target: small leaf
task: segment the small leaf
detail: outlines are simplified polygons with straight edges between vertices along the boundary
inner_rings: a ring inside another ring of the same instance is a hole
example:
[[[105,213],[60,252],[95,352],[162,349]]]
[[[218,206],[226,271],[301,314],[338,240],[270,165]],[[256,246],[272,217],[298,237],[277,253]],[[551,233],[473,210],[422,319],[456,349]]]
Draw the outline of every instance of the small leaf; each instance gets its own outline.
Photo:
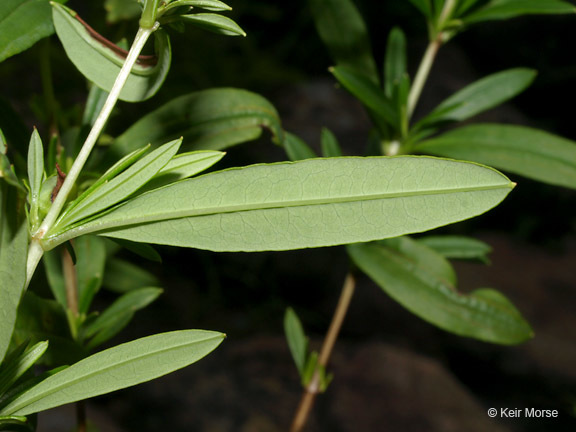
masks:
[[[123,20],[130,20],[139,18],[143,10],[136,0],[105,0],[104,7],[106,10],[106,21],[109,23],[116,23]]]
[[[137,197],[98,218],[64,232],[48,233],[48,248],[77,235],[97,232],[107,236],[137,241],[221,251],[283,250],[344,244],[393,237],[413,232],[420,232],[478,215],[498,204],[514,186],[506,177],[492,169],[474,164],[423,157],[363,158],[344,158],[314,159],[291,163],[264,164],[222,171],[182,181]]]
[[[83,75],[105,91],[110,91],[127,55],[126,51],[115,45],[97,33],[72,10],[56,3],[52,3],[54,25],[68,57]],[[135,102],[147,99],[153,96],[158,90],[167,76],[171,60],[171,50],[168,36],[162,29],[154,32],[156,56],[140,56],[120,94],[120,99],[129,102]]]
[[[43,258],[44,267],[49,286],[53,295],[57,302],[61,305],[63,309],[67,308],[66,286],[62,270],[62,264],[61,257],[62,249],[58,248],[53,250],[44,252]]]
[[[529,14],[568,14],[576,12],[576,8],[568,2],[556,0],[492,0],[483,7],[462,18],[462,21],[466,24],[471,24],[491,20],[499,20],[508,19]]]
[[[186,15],[182,15],[178,18],[189,24],[190,23],[205,30],[211,31],[211,32],[228,36],[246,36],[246,34],[236,22],[222,15],[209,13],[195,13],[197,14]]]
[[[375,85],[379,84],[378,72],[373,57],[370,41],[364,20],[354,4],[351,0],[310,0],[309,3],[317,30],[322,40],[329,50],[334,60],[338,66],[344,66],[366,76]]]
[[[142,189],[142,191],[152,190],[177,181],[191,177],[207,169],[219,161],[226,154],[218,151],[196,151],[175,155]]]
[[[300,320],[292,308],[287,308],[284,317],[284,330],[290,351],[301,377],[303,376],[306,361],[308,345],[308,339],[305,334]]]
[[[456,259],[476,259],[489,264],[488,254],[493,250],[489,245],[479,240],[473,238],[462,236],[454,236],[446,235],[444,236],[429,236],[417,238],[419,242],[434,250],[447,258]]]
[[[576,189],[576,142],[539,130],[520,126],[492,124],[477,124],[453,130],[434,138],[422,142],[415,146],[415,150],[419,152],[449,157],[462,160],[468,160],[486,164],[500,169],[546,183]]]
[[[430,20],[432,17],[432,11],[431,7],[430,0],[409,0],[426,18]]]
[[[29,423],[25,417],[19,416],[7,416],[3,417],[0,417],[0,431],[4,432],[33,432],[36,428],[31,424]]]
[[[358,244],[348,246],[348,252],[357,266],[368,275],[389,295],[417,316],[443,329],[462,336],[472,337],[488,342],[504,344],[517,344],[525,341],[533,336],[531,328],[512,304],[501,295],[490,297],[482,291],[464,295],[457,292],[454,286],[439,278],[428,268],[422,267],[410,256],[389,247],[384,243]]]
[[[141,288],[125,294],[119,298],[108,308],[90,324],[84,328],[83,338],[91,339],[87,346],[89,350],[93,349],[114,336],[118,333],[130,322],[136,311],[140,310],[156,300],[163,290],[159,288]]]
[[[295,135],[285,131],[284,137],[285,137],[283,144],[285,150],[288,157],[291,161],[295,161],[308,159],[317,157],[313,149],[308,146],[304,141]]]
[[[27,163],[28,178],[30,189],[30,202],[32,223],[35,225],[39,223],[38,216],[39,195],[44,177],[44,157],[42,141],[36,129],[35,128],[30,140],[28,152],[28,165]]]
[[[264,128],[270,130],[276,142],[281,143],[284,138],[279,116],[273,105],[260,95],[243,90],[230,88],[216,88],[192,93],[176,98],[142,118],[121,135],[110,148],[111,157],[115,159],[135,149],[144,142],[150,142],[154,147],[167,141],[183,137],[185,150],[221,150],[236,144],[256,139],[261,135]]]
[[[115,243],[129,250],[139,256],[148,260],[156,262],[161,263],[162,261],[160,254],[150,245],[141,243],[132,242],[124,240],[118,239],[113,239]]]
[[[71,224],[108,208],[118,203],[128,197],[139,189],[158,173],[170,160],[177,152],[181,144],[181,140],[175,140],[160,147],[138,161],[129,168],[109,181],[104,183],[70,209],[67,209],[56,225],[62,227]]]
[[[83,115],[82,124],[83,126],[92,127],[98,116],[109,94],[108,92],[95,85],[91,85]]]
[[[93,299],[95,295],[99,290],[102,284],[103,276],[106,260],[106,249],[103,239],[95,236],[83,236],[74,241],[74,248],[76,253],[77,259],[76,265],[78,294],[78,310],[80,314],[87,314]]]
[[[38,41],[50,35],[55,31],[52,22],[50,3],[49,0],[3,0],[0,4],[0,62],[10,57],[26,50],[32,46]],[[64,4],[67,0],[56,0]]]
[[[325,157],[342,157],[342,151],[339,143],[337,139],[333,133],[327,128],[323,128],[321,134],[321,141],[322,155]]]
[[[13,352],[5,359],[0,368],[0,394],[4,394],[29,368],[33,366],[44,353],[48,346],[48,342],[44,341],[45,342],[40,342],[27,349],[26,348],[27,343],[22,344],[18,349]]]
[[[395,26],[390,33],[388,38],[384,69],[384,83],[385,93],[388,98],[392,99],[394,95],[394,91],[395,87],[399,86],[406,72],[407,67],[406,52],[406,38],[402,30]]]
[[[536,76],[536,71],[524,68],[515,68],[493,74],[479,80],[455,93],[444,101],[430,114],[434,119],[434,123],[445,121],[462,121],[489,109],[497,106],[519,94],[531,84]],[[438,115],[439,112],[444,112],[444,115]],[[426,118],[421,121],[426,123]]]
[[[344,87],[364,105],[375,112],[379,116],[387,122],[390,126],[397,127],[399,118],[394,106],[381,89],[364,76],[348,68],[341,66],[330,68],[330,70],[342,86]]]
[[[0,305],[0,364],[8,349],[15,324],[19,302],[25,288],[26,278],[26,269],[28,242],[28,234],[27,225],[24,219],[22,206],[18,202],[16,189],[8,186],[4,181],[0,180]]]
[[[220,1],[216,0],[176,0],[178,1],[173,1],[166,6],[165,9],[167,11],[177,8],[185,6],[196,7],[207,10],[216,12],[223,11],[228,11],[233,9],[230,6]]]
[[[157,378],[196,362],[214,350],[223,340],[225,335],[215,332],[199,330],[185,330],[154,335],[116,346],[91,356],[48,378],[15,399],[0,410],[0,415],[27,415],[69,403],[93,397],[138,384]]]

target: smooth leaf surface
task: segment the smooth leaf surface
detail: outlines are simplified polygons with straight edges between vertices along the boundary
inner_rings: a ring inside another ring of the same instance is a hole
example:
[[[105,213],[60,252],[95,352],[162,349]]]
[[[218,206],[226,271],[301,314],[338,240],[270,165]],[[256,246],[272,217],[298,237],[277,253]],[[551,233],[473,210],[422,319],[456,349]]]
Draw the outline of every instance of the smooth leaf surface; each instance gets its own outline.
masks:
[[[93,299],[95,295],[99,290],[102,284],[103,277],[106,260],[106,251],[104,239],[96,236],[83,236],[75,240],[73,245],[76,255],[76,264],[78,300],[78,311],[82,314],[87,314]]]
[[[576,189],[576,142],[540,130],[519,126],[492,124],[479,124],[456,129],[434,138],[422,142],[415,146],[415,150],[419,152],[463,160],[470,160],[550,184]]]
[[[0,394],[4,394],[29,368],[33,366],[44,353],[48,346],[48,342],[40,342],[27,349],[26,348],[26,343],[21,345],[18,349],[11,353],[3,362],[0,368]]]
[[[292,308],[287,308],[284,318],[284,330],[289,348],[294,361],[301,376],[303,375],[306,361],[308,344],[308,340],[305,334],[300,320],[295,312]]]
[[[462,18],[463,23],[469,24],[492,20],[501,20],[529,14],[567,14],[576,12],[576,7],[568,2],[557,0],[492,0],[482,8]]]
[[[291,161],[295,161],[308,159],[317,157],[313,149],[307,145],[304,141],[295,135],[287,132],[285,132],[285,139],[283,143],[284,148],[288,157]]]
[[[431,19],[432,17],[432,11],[431,7],[430,0],[409,0],[425,17]]]
[[[329,129],[323,127],[321,134],[321,141],[322,155],[325,157],[341,157],[343,154],[339,143],[336,137]]]
[[[392,102],[387,98],[382,90],[370,80],[361,74],[349,68],[341,66],[330,68],[330,70],[342,86],[348,90],[353,95],[364,105],[387,122],[390,126],[397,126],[398,122],[398,115]]]
[[[345,66],[367,76],[373,83],[378,84],[379,80],[378,72],[374,61],[367,29],[361,15],[351,0],[309,0],[308,4],[310,6],[317,30],[322,40],[329,50],[337,65]]]
[[[465,295],[457,292],[454,286],[435,275],[432,268],[419,265],[418,253],[406,254],[394,248],[390,248],[384,243],[357,244],[348,246],[349,253],[356,265],[373,279],[385,292],[411,312],[425,320],[443,329],[461,335],[499,344],[518,344],[532,337],[533,333],[530,327],[513,305],[502,295],[491,290],[481,290]]]
[[[57,248],[57,249],[45,252],[42,259],[49,287],[55,300],[61,305],[64,310],[67,306],[66,287],[64,277],[62,271],[62,266],[61,255],[63,251],[61,248]]]
[[[447,258],[456,259],[476,259],[485,263],[489,263],[488,255],[493,249],[486,243],[471,237],[448,235],[443,236],[429,236],[421,237],[417,240],[423,244],[439,253]]]
[[[394,94],[394,88],[398,86],[406,73],[407,66],[406,51],[406,38],[402,30],[395,26],[390,33],[388,38],[387,47],[384,65],[384,83],[385,93],[388,98],[392,98]]]
[[[53,17],[55,29],[68,57],[83,75],[102,89],[110,91],[126,57],[127,53],[98,34],[73,11],[65,6],[53,4]],[[158,30],[154,33],[156,57],[140,56],[120,94],[120,100],[135,102],[147,99],[153,96],[158,90],[167,76],[171,60],[171,50],[168,36],[163,30]]]
[[[176,0],[178,1],[173,1],[166,6],[165,10],[169,10],[185,6],[190,6],[195,8],[199,8],[212,11],[228,11],[232,9],[230,6],[225,3],[218,0]]]
[[[525,68],[517,68],[507,70],[490,75],[475,82],[457,92],[442,102],[430,115],[434,120],[435,123],[445,121],[462,121],[489,109],[497,106],[519,94],[531,84],[535,78],[537,73],[534,70]]]
[[[284,140],[279,116],[273,105],[260,95],[244,90],[229,88],[216,88],[192,93],[176,98],[142,118],[116,139],[115,143],[111,146],[111,154],[115,157],[126,154],[149,142],[154,146],[183,136],[185,150],[221,150],[236,144],[257,139],[262,133],[263,129],[269,129],[278,144]]]
[[[57,244],[77,235],[93,232],[129,240],[222,251],[283,250],[334,245],[374,240],[427,230],[478,215],[497,205],[514,186],[506,177],[492,169],[474,164],[425,157],[365,158],[345,158],[313,159],[292,163],[264,164],[218,172],[183,181],[139,196],[103,216],[63,233],[54,233],[48,241]]]
[[[160,283],[155,276],[141,267],[119,258],[115,258],[107,262],[103,284],[108,290],[118,293],[124,293],[147,286],[156,286]]]
[[[222,15],[209,13],[195,13],[197,14],[185,15],[180,16],[180,19],[186,23],[190,23],[205,30],[218,34],[229,36],[246,36],[246,34],[242,28],[233,20]]]
[[[106,9],[106,21],[109,23],[115,23],[124,20],[128,20],[135,19],[139,17],[142,11],[142,9],[136,0],[106,0],[104,4],[104,8]]]
[[[0,62],[7,58],[24,51],[29,48],[41,39],[50,35],[55,31],[52,22],[50,3],[49,0],[2,0],[0,3]],[[67,0],[55,0],[64,4]]]
[[[18,204],[15,188],[10,187],[0,178],[0,314],[0,364],[8,349],[15,324],[18,306],[25,287],[26,277],[26,267],[28,240],[27,224],[23,219],[23,210]]]
[[[48,378],[18,397],[0,410],[0,415],[26,415],[107,393],[154,379],[196,362],[214,350],[223,340],[225,335],[215,332],[199,330],[185,330],[154,335],[116,346],[91,356]]]
[[[172,158],[177,152],[181,144],[181,140],[175,140],[160,147],[149,154],[143,157],[119,175],[107,182],[98,182],[102,185],[97,188],[71,208],[67,209],[61,219],[57,222],[57,226],[65,226],[92,215],[112,206],[123,200],[138,190],[157,174]]]

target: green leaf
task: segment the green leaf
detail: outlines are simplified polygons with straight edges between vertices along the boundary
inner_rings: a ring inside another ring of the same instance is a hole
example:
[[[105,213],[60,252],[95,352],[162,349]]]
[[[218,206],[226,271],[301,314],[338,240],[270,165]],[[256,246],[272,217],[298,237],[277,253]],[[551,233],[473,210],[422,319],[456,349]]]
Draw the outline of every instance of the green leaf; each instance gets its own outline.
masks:
[[[576,12],[575,6],[565,1],[553,0],[492,0],[483,7],[462,18],[462,21],[466,24],[471,24],[491,20],[499,20],[508,19],[529,14],[567,14]]]
[[[422,142],[415,146],[415,151],[482,163],[513,173],[546,183],[576,189],[576,142],[539,130],[520,126],[492,124],[479,124],[456,129],[434,138]]]
[[[25,288],[26,276],[26,268],[28,241],[28,234],[27,225],[24,220],[22,207],[18,202],[16,189],[9,186],[0,179],[0,305],[0,364],[8,349],[15,324],[18,306]]]
[[[160,263],[163,261],[159,253],[150,245],[139,243],[118,239],[113,239],[115,243],[125,248],[139,256],[148,260]]]
[[[49,0],[3,0],[0,3],[0,61],[24,51],[28,49],[38,41],[52,34],[54,31]],[[64,4],[67,0],[56,0]]]
[[[91,85],[83,115],[82,124],[83,126],[92,127],[94,124],[109,94],[109,93],[99,87],[95,85]]]
[[[31,213],[32,227],[37,226],[40,222],[38,219],[38,211],[40,190],[44,179],[44,157],[42,141],[36,129],[35,128],[31,137],[28,151],[27,166],[28,178],[30,189],[30,194],[29,198]]]
[[[106,288],[117,293],[124,293],[147,286],[154,286],[159,284],[158,279],[151,273],[136,265],[124,260],[117,258],[107,261],[103,284]]]
[[[63,309],[67,308],[66,286],[62,270],[61,252],[62,253],[61,247],[53,250],[45,252],[42,258],[43,259],[44,267],[49,286],[53,295],[57,302],[61,305]]]
[[[332,57],[338,66],[344,66],[366,76],[375,84],[379,84],[379,75],[373,57],[370,41],[366,27],[361,15],[351,0],[308,0],[318,33],[330,52]]]
[[[348,252],[357,266],[366,273],[390,296],[417,316],[443,329],[462,336],[472,337],[488,342],[504,344],[518,344],[532,337],[533,333],[530,327],[511,303],[500,294],[489,297],[484,289],[465,295],[457,292],[454,286],[434,274],[433,269],[420,265],[413,255],[408,255],[388,246],[384,243],[357,244],[348,246]],[[421,244],[416,247],[425,248]],[[489,293],[495,292],[489,289]]]
[[[56,225],[63,227],[97,213],[110,207],[116,204],[130,196],[144,185],[151,179],[163,168],[177,152],[181,144],[181,140],[175,140],[160,147],[138,161],[133,165],[120,174],[109,181],[103,183],[84,198],[78,202],[71,208],[67,209]]]
[[[292,308],[287,308],[284,317],[284,330],[289,348],[300,375],[302,378],[304,371],[308,348],[308,339],[305,334],[300,320]]]
[[[17,416],[8,416],[4,417],[0,417],[0,431],[5,432],[33,432],[36,428],[31,424],[29,423],[25,417]]]
[[[402,30],[395,26],[391,31],[388,38],[384,67],[384,83],[385,93],[388,98],[392,99],[394,95],[394,89],[399,86],[406,72],[407,67],[406,52],[406,38]]]
[[[489,245],[479,240],[470,237],[446,235],[444,236],[431,236],[421,237],[417,240],[423,244],[439,253],[447,258],[456,259],[476,259],[489,264],[488,254],[493,250]]]
[[[244,251],[283,250],[327,246],[380,239],[427,230],[478,215],[497,205],[514,186],[506,177],[492,169],[474,164],[425,157],[363,158],[348,158],[311,159],[292,163],[265,164],[222,171],[186,180],[137,197],[103,216],[63,233],[48,233],[54,245],[80,234],[97,232],[103,235],[137,241],[221,251]]]
[[[285,131],[284,137],[285,137],[283,144],[285,150],[288,157],[291,161],[295,161],[308,159],[317,157],[313,149],[307,145],[304,141],[295,135]]]
[[[489,109],[497,106],[519,94],[531,84],[535,78],[537,73],[533,69],[519,68],[515,68],[493,74],[479,80],[455,93],[440,104],[430,115],[434,122],[428,121],[424,118],[421,122],[426,124],[435,123],[446,121],[462,121]]]
[[[261,135],[264,128],[270,130],[277,143],[281,143],[284,138],[279,116],[273,105],[260,95],[243,90],[230,88],[218,88],[191,93],[174,99],[142,118],[116,139],[110,150],[114,159],[137,148],[144,142],[151,142],[154,146],[183,136],[186,150],[221,150],[236,144],[256,139]]]
[[[157,378],[196,362],[214,350],[223,340],[225,335],[216,332],[197,330],[185,330],[154,335],[116,346],[91,356],[48,378],[18,397],[0,410],[0,415],[26,415],[69,403],[93,397],[138,384]]]
[[[221,11],[228,11],[233,9],[230,6],[220,1],[216,0],[180,0],[176,1],[173,1],[166,6],[165,9],[167,11],[184,6],[195,7],[216,12]]]
[[[99,316],[91,323],[84,328],[83,336],[87,339],[91,339],[88,345],[88,349],[90,350],[113,337],[123,329],[132,319],[136,311],[140,310],[156,300],[163,291],[161,288],[150,288],[138,289],[125,294],[119,298]]]
[[[197,14],[185,15],[178,17],[186,23],[190,23],[205,30],[218,34],[229,36],[246,36],[246,34],[242,28],[233,20],[222,15],[209,13],[195,13]]]
[[[191,177],[207,169],[219,161],[226,154],[218,151],[195,151],[176,155],[143,187],[142,191],[152,190],[177,181]]]
[[[72,62],[85,77],[106,91],[110,91],[127,55],[126,51],[113,44],[97,33],[73,11],[67,7],[52,3],[54,25],[59,38],[63,45],[67,55]],[[156,56],[140,56],[120,94],[120,99],[129,102],[135,102],[147,99],[153,96],[158,90],[167,76],[171,60],[171,50],[168,36],[162,29],[154,32]]]
[[[78,295],[78,310],[80,314],[87,314],[89,310],[94,296],[99,290],[102,284],[103,276],[106,260],[106,249],[103,239],[95,236],[83,236],[74,241],[74,247],[77,259],[76,264]]]
[[[4,394],[29,368],[33,366],[44,353],[48,346],[48,342],[44,341],[45,342],[40,342],[31,347],[26,350],[27,343],[23,344],[19,347],[6,358],[1,365],[0,370],[0,394]]]
[[[351,69],[341,66],[331,67],[330,70],[342,86],[348,90],[353,95],[364,105],[387,122],[390,126],[397,127],[399,117],[392,102],[388,99],[380,88],[367,78]]]
[[[455,12],[454,16],[460,16],[466,12],[471,8],[477,4],[481,0],[460,0]]]
[[[325,157],[342,157],[342,151],[339,143],[337,139],[333,133],[327,128],[323,128],[321,134],[321,141],[322,155]]]
[[[137,0],[106,0],[104,4],[107,13],[106,16],[106,21],[109,23],[116,23],[123,20],[132,20],[140,17],[142,10],[141,6],[138,4]]]

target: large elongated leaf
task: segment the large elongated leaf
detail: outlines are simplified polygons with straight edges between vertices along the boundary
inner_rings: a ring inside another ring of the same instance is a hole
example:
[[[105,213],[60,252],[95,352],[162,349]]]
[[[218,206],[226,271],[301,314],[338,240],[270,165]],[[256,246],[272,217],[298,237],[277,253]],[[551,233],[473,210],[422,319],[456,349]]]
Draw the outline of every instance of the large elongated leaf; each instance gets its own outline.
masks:
[[[365,23],[352,0],[308,0],[319,35],[329,50],[337,65],[346,66],[365,75],[376,84],[379,82],[378,72],[374,61],[369,38]]]
[[[16,189],[8,186],[4,180],[0,178],[0,364],[8,348],[15,324],[18,306],[25,287],[26,277],[26,267],[28,236],[27,225],[23,219],[22,210],[17,202]]]
[[[543,131],[525,127],[493,124],[479,124],[457,129],[418,144],[415,150],[425,153],[482,163],[510,172],[550,184],[568,187],[576,189],[576,143],[566,139]]]
[[[266,164],[222,171],[183,181],[142,195],[99,218],[62,233],[49,233],[48,247],[80,234],[98,232],[104,235],[138,241],[222,251],[282,250],[326,246],[379,239],[427,230],[478,215],[497,205],[514,186],[506,177],[492,169],[474,164],[424,157],[369,158],[346,158],[312,159],[291,163]]]
[[[174,99],[156,110],[143,117],[120,136],[111,147],[111,153],[116,157],[132,151],[148,141],[157,146],[166,141],[183,137],[186,150],[221,150],[233,145],[256,139],[261,135],[263,129],[268,129],[278,143],[283,142],[283,132],[277,111],[264,97],[248,91],[230,88],[220,88],[191,93]]]
[[[0,61],[26,50],[40,40],[52,34],[54,31],[49,0],[2,0],[0,3]],[[65,3],[67,0],[55,0],[60,3]]]
[[[482,8],[461,19],[464,23],[469,24],[490,20],[499,20],[512,18],[523,15],[532,14],[564,14],[576,12],[576,7],[568,2],[557,0],[493,0]]]
[[[532,337],[532,330],[512,304],[501,294],[493,290],[481,289],[466,295],[458,293],[453,285],[438,276],[434,268],[426,266],[428,260],[420,258],[431,253],[429,248],[415,243],[407,250],[400,250],[387,242],[377,243],[349,245],[348,250],[356,265],[370,276],[385,292],[413,313],[436,326],[457,334],[495,343],[508,344],[518,344]]]
[[[127,53],[101,36],[91,28],[72,10],[62,5],[53,4],[53,17],[55,29],[68,57],[85,77],[106,91],[110,91],[126,57]],[[134,102],[144,100],[153,96],[160,87],[167,75],[171,60],[171,49],[168,35],[162,29],[154,32],[156,57],[140,56],[120,94],[120,99],[125,101]]]
[[[495,107],[508,100],[520,93],[531,84],[536,76],[536,71],[525,68],[515,68],[493,74],[479,80],[460,90],[442,102],[430,115],[433,119],[435,123],[445,121],[462,121],[489,109]],[[422,122],[427,122],[424,118]]]
[[[0,410],[0,415],[27,415],[65,404],[107,393],[154,379],[196,362],[214,350],[223,340],[225,335],[216,332],[199,330],[186,330],[159,334],[143,338],[111,348],[84,359],[64,370],[51,376],[18,397]]]

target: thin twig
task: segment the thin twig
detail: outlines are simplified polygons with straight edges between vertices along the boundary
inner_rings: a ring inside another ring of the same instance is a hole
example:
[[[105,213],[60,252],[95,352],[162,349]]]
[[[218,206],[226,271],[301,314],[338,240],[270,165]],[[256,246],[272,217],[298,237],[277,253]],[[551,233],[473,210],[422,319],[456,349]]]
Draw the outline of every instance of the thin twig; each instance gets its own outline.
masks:
[[[291,427],[291,432],[301,432],[306,423],[314,403],[316,396],[320,391],[320,376],[319,369],[327,366],[333,349],[349,307],[353,295],[355,290],[355,279],[351,272],[349,272],[344,282],[341,294],[328,331],[324,340],[318,361],[318,366],[309,385],[304,390]]]

